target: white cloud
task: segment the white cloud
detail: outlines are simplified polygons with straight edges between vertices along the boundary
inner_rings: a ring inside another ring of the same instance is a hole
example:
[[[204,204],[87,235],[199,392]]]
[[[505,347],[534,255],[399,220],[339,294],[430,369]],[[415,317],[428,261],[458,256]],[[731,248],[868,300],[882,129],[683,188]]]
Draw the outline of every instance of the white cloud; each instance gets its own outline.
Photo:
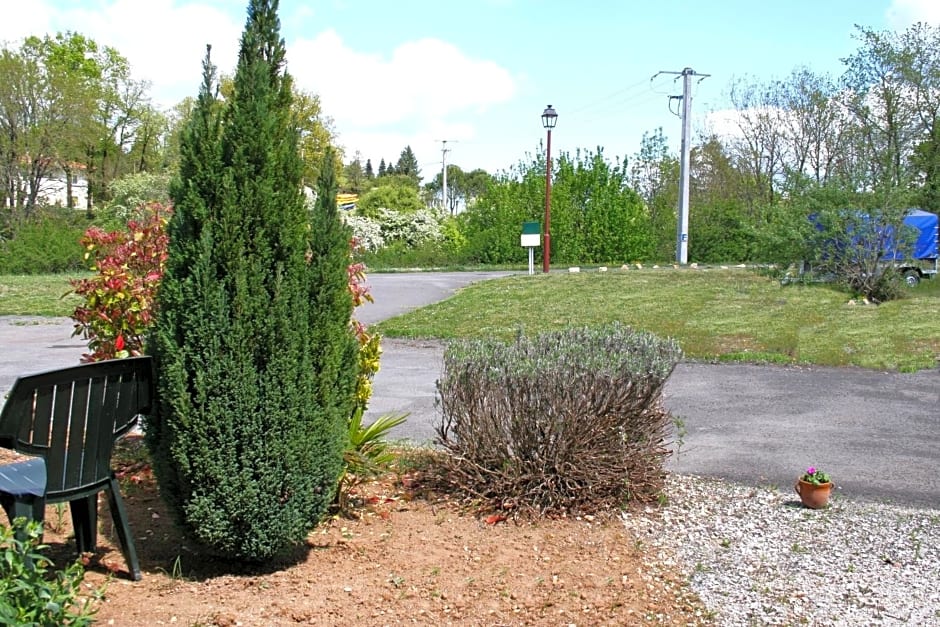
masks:
[[[358,148],[366,156],[396,158],[403,147],[408,144],[420,155],[433,154],[435,141],[442,139],[468,139],[474,136],[473,117],[491,106],[511,99],[516,91],[515,81],[508,71],[491,61],[470,58],[452,44],[436,39],[423,39],[402,43],[388,55],[361,52],[349,48],[334,30],[326,30],[312,39],[301,39],[288,44],[289,70],[301,87],[319,94],[325,112],[335,119],[341,142],[351,154]],[[462,117],[459,123],[449,119],[458,115]]]
[[[741,138],[743,135],[741,128],[742,119],[741,114],[737,109],[723,109],[709,112],[704,116],[704,120],[696,125],[696,133],[707,136],[714,135],[719,138],[728,140]]]
[[[3,18],[0,22],[0,40],[13,42],[29,35],[41,36],[68,30],[78,32],[95,40],[99,45],[112,47],[129,60],[135,78],[149,81],[152,85],[151,92],[158,106],[169,107],[185,97],[196,93],[201,77],[201,63],[207,43],[213,46],[213,59],[220,72],[231,73],[236,62],[239,38],[243,25],[235,21],[226,13],[211,5],[197,2],[178,3],[171,0],[116,0],[71,8],[65,7],[53,8],[47,0],[33,0],[29,2],[10,2],[3,8]]]
[[[0,22],[0,43],[6,43],[15,44],[24,37],[31,35],[42,35],[46,32],[54,11],[42,0],[37,0],[33,2],[7,2],[3,7]]]
[[[940,26],[940,3],[936,0],[893,0],[886,12],[886,18],[889,25],[896,29],[903,29],[917,22],[925,22],[933,26]]]
[[[192,3],[181,4],[168,0],[150,0],[146,2],[135,0],[117,0],[96,9],[75,9],[67,11],[62,21],[69,24],[69,28],[90,36],[99,43],[112,46],[129,60],[135,77],[150,81],[155,99],[160,106],[170,106],[186,96],[195,96],[201,76],[201,60],[205,53],[205,45],[212,44],[212,60],[221,73],[231,73],[237,60],[238,41],[243,25],[235,22],[228,14],[208,4]]]
[[[301,86],[320,94],[325,108],[337,121],[349,121],[359,126],[375,126],[428,116],[434,118],[469,110],[479,110],[511,98],[515,90],[513,78],[505,69],[490,61],[471,59],[451,44],[435,39],[423,39],[401,44],[387,57],[377,54],[359,52],[347,47],[335,30],[327,30],[312,39],[301,39],[288,44],[289,69]]]
[[[519,88],[517,78],[495,62],[470,56],[452,44],[433,37],[402,42],[391,50],[368,52],[351,48],[335,30],[326,30],[311,38],[287,40],[288,69],[299,87],[320,95],[325,114],[335,119],[340,141],[350,155],[358,149],[367,157],[396,159],[404,146],[410,144],[422,161],[440,158],[440,139],[469,140],[476,136],[475,121],[491,107],[512,100]],[[28,35],[42,35],[68,30],[79,32],[101,44],[113,47],[130,61],[134,78],[150,81],[154,103],[164,109],[197,92],[206,43],[211,44],[213,61],[221,73],[233,72],[243,23],[243,11],[227,10],[217,0],[101,0],[97,2],[65,3],[48,0],[17,1],[5,6],[0,24],[0,41],[14,41]],[[313,11],[302,4],[289,19],[297,20]]]

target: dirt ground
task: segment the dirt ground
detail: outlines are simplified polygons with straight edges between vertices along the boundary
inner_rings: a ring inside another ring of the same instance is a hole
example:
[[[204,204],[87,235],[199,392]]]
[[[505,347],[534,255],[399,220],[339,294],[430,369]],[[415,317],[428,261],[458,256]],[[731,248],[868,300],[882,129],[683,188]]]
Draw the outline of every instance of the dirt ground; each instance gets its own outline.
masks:
[[[665,570],[648,561],[642,541],[629,535],[617,517],[527,521],[473,515],[441,495],[415,494],[409,488],[412,477],[404,475],[360,486],[355,518],[335,517],[323,523],[294,554],[260,568],[228,564],[194,553],[174,527],[146,462],[131,454],[117,466],[144,575],[141,582],[129,582],[103,497],[98,552],[83,558],[86,564],[85,584],[89,591],[107,585],[95,619],[101,625],[551,625],[706,625],[708,613],[689,589],[682,574]],[[68,562],[73,548],[68,510],[50,506],[47,511],[47,553],[59,566]]]

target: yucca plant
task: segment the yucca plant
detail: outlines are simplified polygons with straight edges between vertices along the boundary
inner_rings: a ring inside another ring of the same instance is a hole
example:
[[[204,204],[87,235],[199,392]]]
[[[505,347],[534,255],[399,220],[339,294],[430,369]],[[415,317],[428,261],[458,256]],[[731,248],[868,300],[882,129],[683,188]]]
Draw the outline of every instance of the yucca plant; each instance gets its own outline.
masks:
[[[389,470],[397,455],[389,449],[389,443],[386,439],[391,429],[405,422],[408,414],[389,414],[381,416],[367,426],[363,426],[362,422],[364,411],[360,406],[352,415],[349,421],[347,443],[343,456],[344,468],[338,483],[336,501],[336,505],[340,512],[347,512],[350,489],[367,479],[375,477]]]

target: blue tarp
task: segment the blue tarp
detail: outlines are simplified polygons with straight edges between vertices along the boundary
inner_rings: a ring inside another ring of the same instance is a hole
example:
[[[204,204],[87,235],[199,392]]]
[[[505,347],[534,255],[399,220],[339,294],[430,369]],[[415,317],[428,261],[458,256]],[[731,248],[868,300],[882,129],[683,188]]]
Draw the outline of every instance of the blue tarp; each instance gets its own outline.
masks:
[[[874,229],[860,228],[861,233],[855,234],[851,224],[848,225],[850,240],[855,244],[860,244],[862,240],[870,238],[875,239],[868,246],[881,246],[884,252],[882,259],[900,261],[905,259],[934,260],[938,257],[938,215],[918,209],[910,209],[903,221],[904,225],[911,228],[905,230],[903,247],[899,247],[894,238],[894,228],[890,226]],[[824,227],[818,215],[814,213],[808,217],[814,224],[817,230],[823,231]],[[857,225],[869,224],[869,217],[862,213],[857,213]],[[848,241],[833,240],[827,243],[841,250],[847,245]]]
[[[917,238],[913,243],[912,255],[913,259],[933,259],[938,257],[938,215],[917,209],[913,209],[904,219],[904,224],[913,227],[918,230]]]

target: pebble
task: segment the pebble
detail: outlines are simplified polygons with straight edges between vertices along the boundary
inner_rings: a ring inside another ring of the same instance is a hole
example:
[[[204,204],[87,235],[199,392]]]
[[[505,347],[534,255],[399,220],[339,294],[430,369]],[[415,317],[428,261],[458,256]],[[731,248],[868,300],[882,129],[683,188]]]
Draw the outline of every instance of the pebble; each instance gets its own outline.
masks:
[[[887,625],[940,625],[940,509],[919,509],[833,497],[827,510],[804,509],[795,497],[768,487],[757,488],[686,475],[670,475],[667,481],[665,506],[623,514],[624,525],[647,547],[653,547],[647,567],[654,570],[674,564],[687,574],[691,588],[714,615],[717,624],[730,626],[811,624],[822,626]]]

